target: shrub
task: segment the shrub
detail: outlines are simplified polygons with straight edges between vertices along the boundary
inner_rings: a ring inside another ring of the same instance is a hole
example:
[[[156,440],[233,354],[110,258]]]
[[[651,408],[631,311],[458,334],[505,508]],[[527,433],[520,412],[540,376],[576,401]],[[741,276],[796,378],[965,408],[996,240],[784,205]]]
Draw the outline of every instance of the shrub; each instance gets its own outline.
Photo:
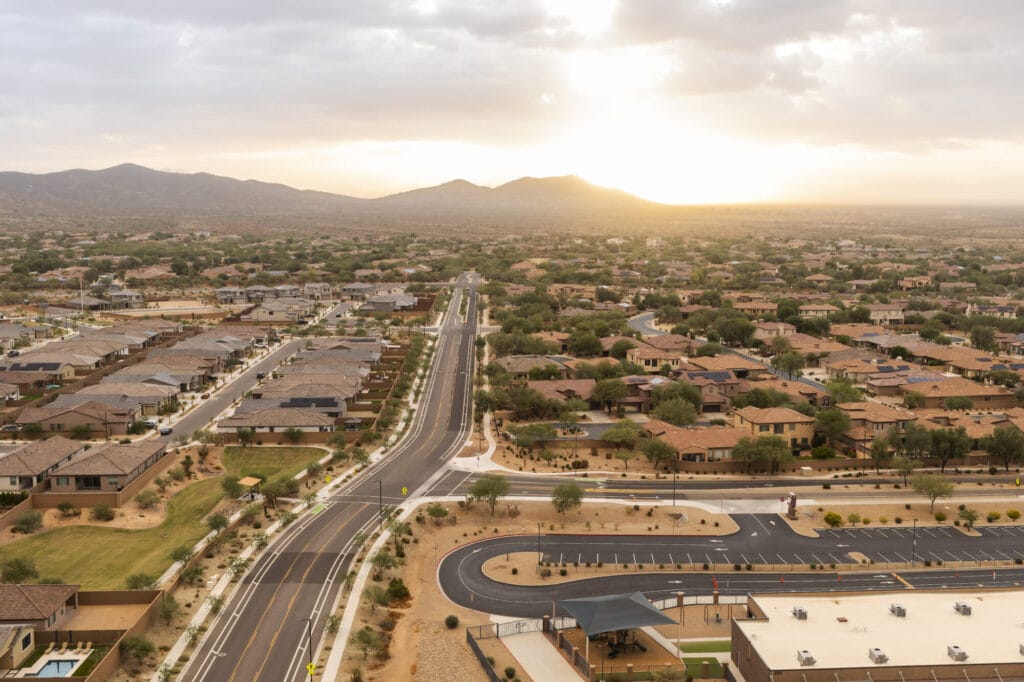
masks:
[[[867,525],[871,524],[871,519],[868,517],[863,517],[861,520],[862,524]]]
[[[986,515],[987,522],[992,523],[998,521],[1001,517],[1000,512],[992,511]]]
[[[114,512],[110,505],[100,503],[94,506],[91,511],[91,518],[100,521],[110,521],[114,519]]]
[[[1006,512],[1007,518],[1017,522],[1021,517],[1021,512],[1015,509],[1011,509]]]
[[[513,575],[517,575],[518,573],[518,569],[517,567],[513,567],[511,570],[511,574]]]
[[[885,516],[880,516],[879,519],[879,523],[883,524],[883,525],[888,523],[888,518]]]
[[[148,489],[141,492],[136,496],[135,501],[140,509],[150,509],[157,505],[160,501],[159,495],[153,490]]]
[[[61,514],[66,517],[78,516],[82,513],[79,508],[69,502],[61,502],[57,507]]]
[[[831,484],[829,483],[823,483],[822,486],[823,489],[831,489]]]
[[[22,514],[17,519],[12,525],[12,531],[24,534],[31,534],[42,528],[43,522],[43,518],[42,513],[36,510],[29,510]]]
[[[833,528],[838,527],[842,525],[843,521],[842,517],[838,513],[830,511],[824,515],[824,521],[828,526]]]
[[[411,595],[409,589],[401,578],[395,578],[390,580],[387,590],[390,601],[404,601],[409,599]]]
[[[857,513],[850,513],[847,518],[847,522],[852,525],[855,525],[861,522],[861,516]]]
[[[509,666],[504,669],[505,677],[510,680],[516,676],[516,670],[513,666]]]
[[[901,524],[903,520],[902,517],[897,516],[897,517],[894,518],[894,522],[897,524]]]
[[[906,511],[911,509],[911,504],[908,503],[904,505]]]
[[[935,513],[934,517],[937,522],[941,523],[947,520],[947,515],[943,512],[939,512]]]
[[[561,568],[559,571],[559,575],[564,577],[567,576],[567,572],[568,573],[566,568]]]
[[[156,579],[151,575],[143,573],[130,574],[126,579],[126,585],[129,590],[146,590],[151,589]]]
[[[550,568],[544,568],[540,570],[540,577],[545,578],[552,576],[552,572]]]
[[[449,615],[444,620],[445,624],[448,629],[455,629],[459,624],[459,618],[455,615]]]

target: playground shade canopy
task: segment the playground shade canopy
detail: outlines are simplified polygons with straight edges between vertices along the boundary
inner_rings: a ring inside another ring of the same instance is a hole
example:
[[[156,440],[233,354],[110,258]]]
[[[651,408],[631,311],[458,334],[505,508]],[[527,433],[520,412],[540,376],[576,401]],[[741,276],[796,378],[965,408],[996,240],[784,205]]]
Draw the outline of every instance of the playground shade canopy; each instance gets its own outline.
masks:
[[[574,599],[558,602],[559,606],[573,617],[588,636],[613,631],[638,628],[652,625],[673,624],[677,622],[665,615],[651,604],[639,591],[634,593]]]

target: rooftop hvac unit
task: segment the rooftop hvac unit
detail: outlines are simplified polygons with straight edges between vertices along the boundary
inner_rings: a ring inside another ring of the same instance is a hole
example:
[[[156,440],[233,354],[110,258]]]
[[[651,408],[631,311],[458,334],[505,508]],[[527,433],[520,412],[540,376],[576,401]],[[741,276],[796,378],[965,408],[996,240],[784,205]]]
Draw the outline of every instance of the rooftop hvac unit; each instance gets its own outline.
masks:
[[[892,603],[889,608],[890,613],[897,617],[901,618],[906,617],[906,610],[905,606],[899,603]]]
[[[954,609],[962,615],[971,615],[972,611],[972,607],[965,602],[955,602]]]
[[[1022,656],[1023,654],[1024,656],[1024,644],[1020,644],[1019,646],[1019,650]]]
[[[808,650],[797,650],[797,658],[801,666],[813,666],[816,661],[815,659]]]
[[[805,608],[801,606],[793,606],[792,613],[795,618],[799,620],[807,620],[807,612]]]
[[[949,645],[947,648],[947,653],[950,658],[956,661],[966,661],[968,657],[967,653],[959,645]]]
[[[874,647],[868,649],[868,655],[872,662],[879,664],[885,663],[889,660],[887,656],[880,648]]]

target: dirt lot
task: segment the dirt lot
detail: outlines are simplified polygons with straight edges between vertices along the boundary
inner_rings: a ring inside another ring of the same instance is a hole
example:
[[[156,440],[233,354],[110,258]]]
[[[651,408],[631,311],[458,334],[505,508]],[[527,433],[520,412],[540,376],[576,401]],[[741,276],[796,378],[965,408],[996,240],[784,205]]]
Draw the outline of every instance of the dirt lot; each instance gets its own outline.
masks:
[[[906,503],[871,504],[867,502],[855,504],[829,504],[826,499],[820,499],[817,507],[798,507],[798,519],[786,521],[798,533],[811,537],[817,537],[816,529],[827,527],[823,517],[831,511],[842,516],[844,526],[874,527],[879,526],[912,526],[916,520],[918,526],[928,527],[941,525],[966,531],[962,526],[954,526],[954,520],[958,520],[959,504],[956,500],[937,500],[932,514],[928,500],[922,500],[918,494],[907,498],[913,500]],[[1007,516],[1008,511],[1024,509],[1023,500],[1006,500],[1002,501],[962,503],[978,512],[977,526],[1021,524],[1021,520],[1014,521]],[[991,523],[985,519],[990,512],[1001,514],[997,522]],[[939,523],[934,516],[940,512],[947,518]]]

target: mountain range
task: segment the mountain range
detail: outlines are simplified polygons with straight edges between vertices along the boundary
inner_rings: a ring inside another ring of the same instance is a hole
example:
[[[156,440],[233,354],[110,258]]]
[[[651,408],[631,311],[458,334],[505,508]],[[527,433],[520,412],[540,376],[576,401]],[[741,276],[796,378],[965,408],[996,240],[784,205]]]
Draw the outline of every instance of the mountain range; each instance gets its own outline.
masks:
[[[180,223],[236,224],[247,220],[269,227],[276,223],[296,225],[306,222],[317,224],[400,226],[414,223],[437,226],[475,224],[500,225],[512,222],[538,225],[557,220],[578,223],[604,223],[627,216],[658,213],[669,208],[617,190],[595,186],[575,176],[520,179],[492,188],[461,180],[372,199],[316,191],[300,190],[281,184],[236,179],[204,173],[186,174],[160,171],[133,164],[124,164],[101,170],[70,170],[45,174],[0,172],[0,219],[9,222],[31,217],[41,220],[100,218],[123,221],[133,218],[159,219]]]

